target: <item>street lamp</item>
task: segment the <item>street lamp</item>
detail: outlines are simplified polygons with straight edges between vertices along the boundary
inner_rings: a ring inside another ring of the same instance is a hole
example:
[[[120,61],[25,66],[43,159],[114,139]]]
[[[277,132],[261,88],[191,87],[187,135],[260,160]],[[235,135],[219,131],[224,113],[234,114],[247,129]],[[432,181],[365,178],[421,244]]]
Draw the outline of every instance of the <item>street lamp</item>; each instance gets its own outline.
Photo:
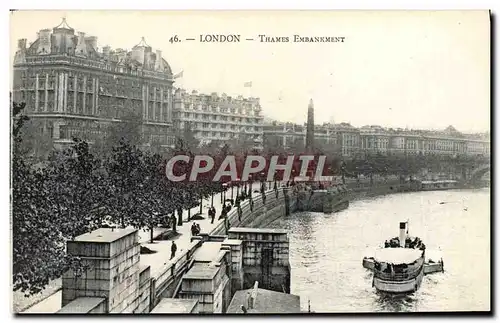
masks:
[[[223,183],[222,185],[221,200],[221,204],[223,204],[225,202],[226,198],[227,183]]]
[[[261,193],[264,193],[265,191],[265,179],[264,181],[265,177],[264,178],[265,174],[264,172],[263,172],[261,172],[260,175],[260,181],[261,185],[260,189]]]
[[[252,180],[252,176],[250,173],[249,178],[249,182],[248,195],[251,200],[252,198],[252,185],[253,187],[252,183],[253,184]]]
[[[236,180],[236,185],[237,189],[236,194],[236,199],[238,199],[239,195],[240,180],[238,177]]]

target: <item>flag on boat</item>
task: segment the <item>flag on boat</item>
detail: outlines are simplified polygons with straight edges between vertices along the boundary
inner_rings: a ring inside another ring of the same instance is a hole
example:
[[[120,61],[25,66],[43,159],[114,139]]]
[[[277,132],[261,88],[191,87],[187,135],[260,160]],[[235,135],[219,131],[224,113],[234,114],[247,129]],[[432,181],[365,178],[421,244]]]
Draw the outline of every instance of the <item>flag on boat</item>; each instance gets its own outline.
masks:
[[[252,82],[250,81],[251,82],[246,82],[244,83],[244,87],[252,87]]]
[[[175,79],[183,77],[183,71],[179,72],[179,73],[174,75],[173,78]]]

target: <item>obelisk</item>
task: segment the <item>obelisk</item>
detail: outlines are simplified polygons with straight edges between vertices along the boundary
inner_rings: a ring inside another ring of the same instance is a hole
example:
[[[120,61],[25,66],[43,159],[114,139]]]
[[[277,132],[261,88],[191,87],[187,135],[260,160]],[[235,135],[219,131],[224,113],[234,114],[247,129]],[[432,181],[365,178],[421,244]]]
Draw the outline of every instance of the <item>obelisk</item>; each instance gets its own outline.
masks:
[[[305,147],[307,152],[312,152],[314,148],[314,106],[313,101],[314,100],[310,99],[308,107],[308,113],[306,131],[306,145]]]

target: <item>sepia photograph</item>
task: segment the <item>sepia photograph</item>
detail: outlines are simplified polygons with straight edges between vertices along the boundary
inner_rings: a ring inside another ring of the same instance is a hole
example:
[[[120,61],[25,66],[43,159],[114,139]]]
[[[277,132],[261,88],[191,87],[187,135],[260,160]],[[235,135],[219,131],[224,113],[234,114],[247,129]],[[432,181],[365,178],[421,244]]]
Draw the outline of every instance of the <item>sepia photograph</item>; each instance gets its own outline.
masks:
[[[458,313],[492,314],[491,118],[491,11],[485,10],[400,11],[334,10],[168,10],[12,10],[9,15],[10,121],[10,278],[11,312],[16,315],[43,314],[223,314],[305,314]]]

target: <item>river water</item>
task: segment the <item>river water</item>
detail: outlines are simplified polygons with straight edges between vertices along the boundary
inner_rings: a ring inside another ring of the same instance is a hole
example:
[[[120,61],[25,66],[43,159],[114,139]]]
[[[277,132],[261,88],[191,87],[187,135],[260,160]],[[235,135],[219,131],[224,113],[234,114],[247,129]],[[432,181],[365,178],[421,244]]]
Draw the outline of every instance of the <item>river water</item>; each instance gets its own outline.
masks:
[[[291,290],[292,294],[300,295],[302,310],[307,310],[309,300],[312,312],[384,312],[465,311],[490,310],[490,190],[462,190],[397,194],[350,202],[349,208],[339,213],[327,214],[306,212],[293,214],[287,218],[278,220],[268,227],[283,228],[289,230],[290,250],[290,260],[292,269]],[[438,250],[444,259],[445,272],[426,275],[421,286],[415,294],[392,296],[379,293],[372,287],[372,273],[362,267],[362,258],[387,239],[398,235],[400,221],[409,220],[409,233],[422,239],[429,251]]]

